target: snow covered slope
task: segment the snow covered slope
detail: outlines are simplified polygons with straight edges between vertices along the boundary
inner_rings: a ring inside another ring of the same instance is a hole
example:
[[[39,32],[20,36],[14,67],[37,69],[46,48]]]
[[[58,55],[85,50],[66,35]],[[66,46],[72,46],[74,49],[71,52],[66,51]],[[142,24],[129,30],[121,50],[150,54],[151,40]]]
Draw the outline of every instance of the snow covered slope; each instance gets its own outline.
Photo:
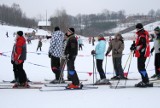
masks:
[[[99,88],[95,90],[61,91],[45,92],[41,92],[38,90],[0,90],[0,108],[143,108],[141,107],[148,108],[156,108],[158,105],[160,93],[158,93],[160,88],[148,88],[118,89],[111,89],[107,86],[99,86]],[[33,43],[27,45],[27,59],[24,64],[24,68],[26,72],[29,79],[33,81],[44,81],[44,79],[54,79],[54,75],[50,68],[50,60],[48,57],[49,40],[43,40],[42,52],[36,52],[37,45],[39,40],[35,40],[31,42]],[[5,34],[7,30],[11,35],[18,30],[23,30],[24,32],[28,28],[10,27],[0,26],[0,53],[3,53],[3,55],[0,55],[0,81],[5,80],[13,80],[13,74],[11,61],[10,57],[12,48],[14,41],[14,37],[10,36],[9,38],[6,38]],[[83,51],[79,51],[75,64],[76,69],[78,73],[79,79],[88,79],[88,81],[82,83],[92,83],[93,77],[89,75],[93,68],[93,59],[90,53],[95,47],[90,44],[86,41],[84,43]],[[106,70],[107,78],[111,78],[113,75],[112,57],[107,57],[104,61],[104,70],[107,62]],[[131,67],[129,71],[129,78],[141,78],[137,70],[136,59],[137,58],[133,58],[131,63]],[[130,41],[125,41],[125,47],[124,54],[122,62],[123,68],[130,53],[129,49],[132,42]],[[154,72],[154,56],[152,56],[149,65],[147,69],[150,77]],[[139,79],[134,81],[127,81],[127,85],[133,85],[139,82]],[[65,70],[64,75],[65,79],[67,75]],[[125,71],[126,73],[128,70],[128,64]],[[116,81],[112,81],[113,84],[116,84]],[[124,84],[124,81],[121,81],[120,84]],[[98,80],[100,75],[97,74]],[[39,86],[44,86],[42,85],[36,85]],[[149,61],[147,60],[146,64]],[[108,43],[107,46],[108,48]]]

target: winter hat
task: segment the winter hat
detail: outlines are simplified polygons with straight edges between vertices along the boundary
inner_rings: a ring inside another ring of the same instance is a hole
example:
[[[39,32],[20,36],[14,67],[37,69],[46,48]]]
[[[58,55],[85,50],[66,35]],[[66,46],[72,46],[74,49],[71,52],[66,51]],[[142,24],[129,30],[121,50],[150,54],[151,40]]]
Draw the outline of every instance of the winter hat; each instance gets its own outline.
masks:
[[[136,26],[137,29],[142,29],[143,27],[142,23],[138,23]]]
[[[22,31],[18,31],[17,33],[19,36],[23,36],[23,32]]]
[[[74,34],[75,32],[74,28],[69,28],[68,30],[69,32]]]
[[[104,35],[102,34],[97,35],[100,37],[104,37]]]
[[[61,29],[57,26],[58,27],[55,27],[54,31],[57,31]]]
[[[153,30],[159,32],[160,32],[160,28],[158,26]]]

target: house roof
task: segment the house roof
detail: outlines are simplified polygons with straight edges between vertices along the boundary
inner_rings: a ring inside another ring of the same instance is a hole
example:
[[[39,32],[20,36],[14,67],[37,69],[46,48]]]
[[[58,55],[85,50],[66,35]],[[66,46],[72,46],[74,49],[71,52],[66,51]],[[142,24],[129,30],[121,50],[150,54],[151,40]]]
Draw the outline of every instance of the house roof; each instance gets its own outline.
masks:
[[[45,25],[50,26],[51,26],[51,21],[39,21],[38,24],[38,26],[47,26]]]

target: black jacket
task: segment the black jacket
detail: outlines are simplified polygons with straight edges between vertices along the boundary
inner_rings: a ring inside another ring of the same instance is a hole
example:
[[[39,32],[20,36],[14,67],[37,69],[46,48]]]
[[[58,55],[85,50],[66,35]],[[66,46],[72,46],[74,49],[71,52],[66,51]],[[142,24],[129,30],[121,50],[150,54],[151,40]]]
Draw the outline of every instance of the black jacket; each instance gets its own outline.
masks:
[[[75,36],[76,35],[70,35],[67,40],[67,42],[65,50],[65,55],[69,56],[70,57],[76,56],[78,53],[78,42]]]

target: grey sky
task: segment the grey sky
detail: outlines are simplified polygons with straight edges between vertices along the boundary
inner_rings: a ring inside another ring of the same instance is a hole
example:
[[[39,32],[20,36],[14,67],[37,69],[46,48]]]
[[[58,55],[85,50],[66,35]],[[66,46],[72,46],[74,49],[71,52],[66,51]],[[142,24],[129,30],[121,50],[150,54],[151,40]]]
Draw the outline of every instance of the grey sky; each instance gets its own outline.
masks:
[[[160,0],[0,0],[0,4],[6,4],[10,6],[13,2],[14,3],[20,4],[21,9],[25,12],[28,17],[36,17],[41,14],[41,15],[45,15],[47,9],[48,15],[49,16],[53,15],[56,9],[62,9],[62,8],[66,10],[68,14],[75,15],[76,15],[79,13],[83,14],[98,13],[102,12],[102,10],[107,9],[112,11],[125,10],[127,14],[141,13],[145,13],[146,14],[149,10],[153,9],[155,10],[160,9]]]

